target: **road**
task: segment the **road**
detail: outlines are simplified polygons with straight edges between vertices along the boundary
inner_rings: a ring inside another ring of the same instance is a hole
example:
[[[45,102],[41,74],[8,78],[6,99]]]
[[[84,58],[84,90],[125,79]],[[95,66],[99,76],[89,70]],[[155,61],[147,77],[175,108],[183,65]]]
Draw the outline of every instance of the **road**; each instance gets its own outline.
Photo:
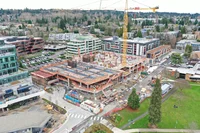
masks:
[[[59,105],[61,107],[66,109],[67,111],[67,118],[65,122],[56,130],[55,129],[54,133],[65,133],[72,130],[72,128],[76,126],[76,125],[80,123],[89,117],[93,115],[93,114],[79,107],[69,103],[63,99],[64,93],[65,95],[65,90],[62,88],[58,88],[58,90],[56,89],[52,94],[45,92],[45,94],[40,97],[47,99],[55,104]]]

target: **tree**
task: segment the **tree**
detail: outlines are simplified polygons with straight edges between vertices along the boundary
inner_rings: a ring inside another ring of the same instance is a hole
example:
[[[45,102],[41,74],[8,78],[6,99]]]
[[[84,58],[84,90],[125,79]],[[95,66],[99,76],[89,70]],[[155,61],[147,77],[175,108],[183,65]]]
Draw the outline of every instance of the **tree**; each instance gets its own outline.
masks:
[[[47,33],[49,30],[48,25],[46,28]]]
[[[158,124],[161,120],[161,109],[162,93],[161,88],[160,79],[156,79],[156,82],[152,95],[149,108],[149,120],[150,126],[156,126],[156,124]]]
[[[128,106],[132,108],[133,109],[138,109],[140,106],[140,101],[139,97],[136,93],[136,91],[137,90],[133,89],[131,94],[129,95],[128,102]]]
[[[181,26],[181,33],[184,34],[186,33],[186,29],[184,25],[182,28]]]
[[[187,80],[183,79],[176,79],[174,83],[175,90],[176,89],[180,89],[181,91],[185,89],[189,89],[191,87],[189,82]]]
[[[22,29],[22,27],[23,26],[19,25],[19,29]]]
[[[134,22],[136,26],[138,23],[138,21],[136,20]]]
[[[123,33],[123,28],[119,28],[118,30],[117,28],[117,35],[120,37],[122,37]]]
[[[138,37],[142,38],[142,34],[141,30],[138,30],[137,34],[137,38]]]
[[[87,25],[91,25],[92,22],[89,20],[87,21]]]
[[[57,26],[63,30],[67,29],[66,28],[65,23],[63,19],[61,19],[59,25]]]
[[[192,52],[192,46],[187,44],[186,46],[184,55],[188,58],[189,58]]]
[[[160,32],[160,28],[159,25],[156,25],[156,32]]]
[[[166,30],[168,27],[168,22],[166,20],[165,25]]]
[[[79,30],[77,28],[75,31],[74,29],[74,33],[79,33]]]
[[[197,25],[198,24],[198,20],[196,18],[194,24],[195,25]]]
[[[176,64],[175,65],[183,63],[182,62],[182,56],[178,53],[173,53],[171,56],[171,60],[172,64]]]

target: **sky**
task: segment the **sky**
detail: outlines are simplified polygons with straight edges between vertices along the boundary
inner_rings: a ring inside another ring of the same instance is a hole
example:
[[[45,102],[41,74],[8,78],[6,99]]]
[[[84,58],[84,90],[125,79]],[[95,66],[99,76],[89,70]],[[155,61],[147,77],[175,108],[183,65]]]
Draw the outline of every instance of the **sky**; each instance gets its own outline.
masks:
[[[96,9],[100,9],[100,0],[1,0],[0,8],[7,9],[23,9],[27,7],[27,8],[34,9],[41,9],[39,8],[48,9],[85,9],[89,10]],[[169,12],[188,13],[200,13],[199,2],[199,0],[128,0],[128,7],[152,7],[159,6],[159,12]],[[101,7],[101,9],[110,9],[123,10],[125,7],[125,0],[102,0]]]

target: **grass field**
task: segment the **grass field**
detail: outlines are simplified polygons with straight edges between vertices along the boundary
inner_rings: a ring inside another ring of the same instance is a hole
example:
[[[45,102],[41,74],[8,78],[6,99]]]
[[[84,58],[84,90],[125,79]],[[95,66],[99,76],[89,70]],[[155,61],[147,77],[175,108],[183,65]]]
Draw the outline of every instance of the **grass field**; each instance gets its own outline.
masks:
[[[193,84],[190,89],[186,89],[182,91],[179,90],[172,95],[169,99],[162,104],[162,119],[160,123],[158,124],[158,128],[168,128],[187,129],[200,129],[200,112],[199,114],[200,106],[200,87],[196,85],[199,85],[194,83]],[[129,127],[130,128],[147,128],[148,124],[148,116],[147,116],[142,119],[138,121]],[[174,108],[174,105],[178,106],[178,108]]]
[[[132,120],[137,117],[144,113],[148,110],[148,106],[149,106],[150,99],[149,98],[147,99],[141,103],[140,108],[136,111],[132,111],[131,113],[130,109],[125,108],[124,110],[118,112],[118,115],[119,113],[121,117],[122,115],[122,119],[119,123],[115,123],[116,126],[120,128],[121,127],[127,123],[131,120]]]

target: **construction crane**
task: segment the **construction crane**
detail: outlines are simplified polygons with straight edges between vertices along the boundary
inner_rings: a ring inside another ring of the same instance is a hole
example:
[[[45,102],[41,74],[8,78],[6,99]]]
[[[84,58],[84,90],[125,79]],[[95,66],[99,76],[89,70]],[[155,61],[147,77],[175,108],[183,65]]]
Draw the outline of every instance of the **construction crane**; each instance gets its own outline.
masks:
[[[143,8],[137,7],[133,8],[129,8],[129,10],[151,10],[155,13],[158,8],[159,10],[159,7],[157,6],[152,8],[151,7],[147,8]]]
[[[122,62],[122,66],[125,67],[127,63],[126,57],[127,57],[126,53],[127,55],[127,41],[128,35],[127,31],[128,19],[128,0],[126,0],[125,6],[124,17],[123,33],[123,47]]]
[[[157,6],[155,7],[143,8],[137,7],[133,8],[129,8],[129,10],[151,10],[155,13],[157,9],[158,11],[159,7]],[[158,23],[158,16],[156,16],[156,23]],[[136,16],[133,17],[136,18]],[[136,14],[135,13],[135,15],[136,15]]]
[[[151,10],[155,13],[158,8],[159,10],[159,7],[158,6],[151,8],[152,7],[146,8],[142,8],[138,7],[132,8],[128,8],[128,0],[126,0],[125,6],[124,17],[123,33],[123,47],[122,62],[122,66],[125,67],[127,63],[127,59],[126,61],[127,55],[126,56],[127,52],[127,47],[128,47],[127,43],[128,35],[127,31],[128,19],[128,10]]]

